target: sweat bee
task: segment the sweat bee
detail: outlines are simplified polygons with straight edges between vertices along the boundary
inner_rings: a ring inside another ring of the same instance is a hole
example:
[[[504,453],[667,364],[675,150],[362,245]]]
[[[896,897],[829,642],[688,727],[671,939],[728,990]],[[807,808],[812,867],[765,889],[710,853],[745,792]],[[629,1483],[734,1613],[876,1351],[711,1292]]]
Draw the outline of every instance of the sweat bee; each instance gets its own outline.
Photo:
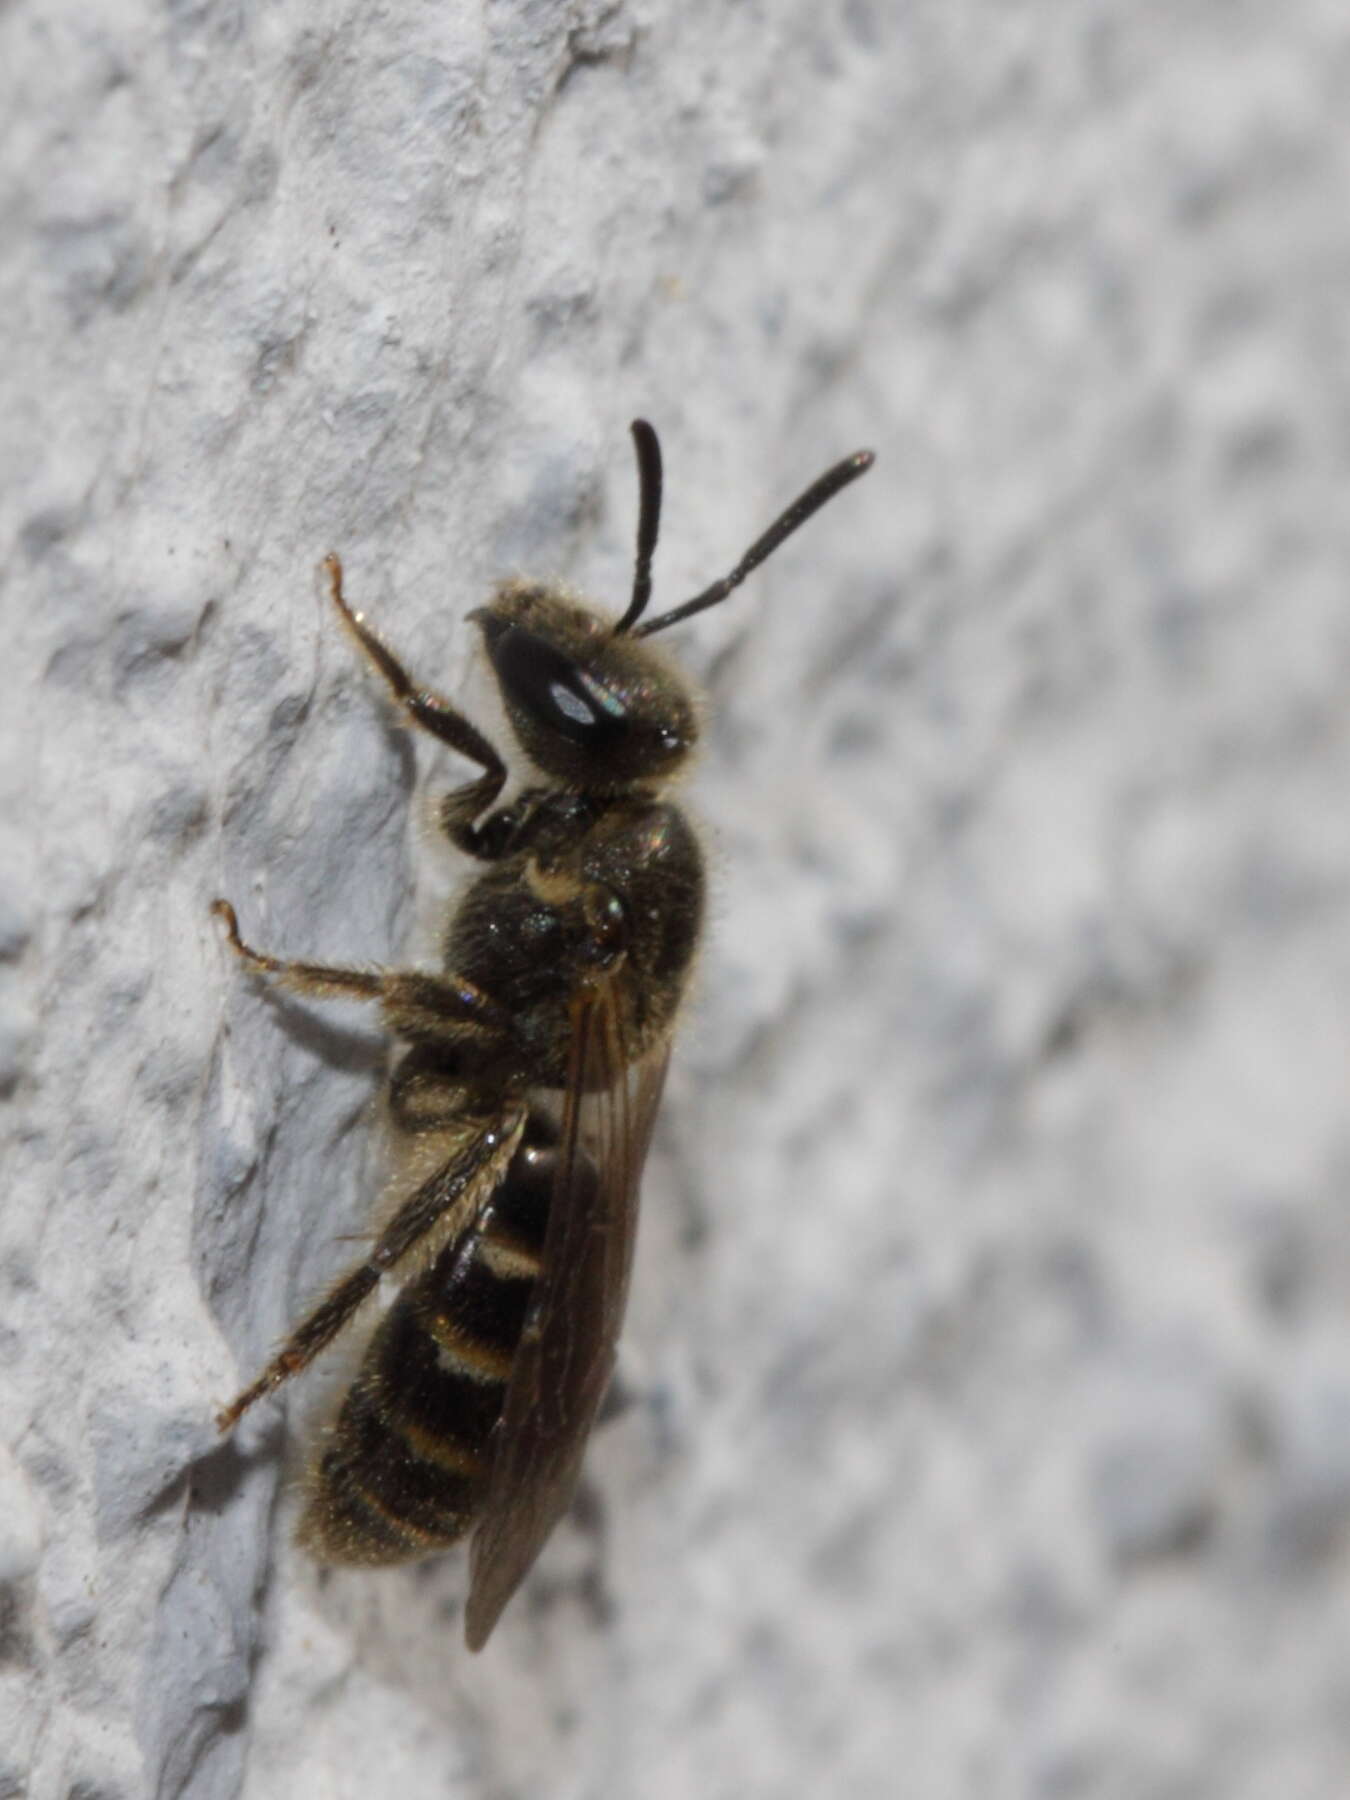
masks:
[[[672,1029],[701,930],[705,881],[699,844],[683,812],[665,794],[697,738],[689,686],[644,640],[719,603],[825,503],[872,465],[871,452],[857,452],[825,472],[751,546],[728,574],[677,608],[645,620],[662,499],[662,462],[656,431],[643,419],[631,425],[640,485],[632,600],[616,622],[555,587],[511,580],[473,613],[519,750],[535,779],[501,805],[508,767],[492,744],[445,697],[420,685],[345,599],[340,559],[326,558],[331,597],[343,625],[386,684],[402,716],[482,770],[439,802],[439,824],[455,847],[485,865],[448,917],[441,972],[367,971],[280,959],[247,946],[228,900],[212,904],[244,968],[302,996],[372,1000],[403,1050],[388,1082],[388,1113],[405,1185],[366,1254],[301,1321],[269,1364],[218,1416],[222,1431],[329,1347],[388,1273],[405,1275],[313,1460],[299,1538],[321,1561],[372,1566],[423,1558],[472,1534],[466,1642],[479,1650],[573,1496],[585,1445],[611,1376],[628,1287],[640,1180],[667,1066]]]

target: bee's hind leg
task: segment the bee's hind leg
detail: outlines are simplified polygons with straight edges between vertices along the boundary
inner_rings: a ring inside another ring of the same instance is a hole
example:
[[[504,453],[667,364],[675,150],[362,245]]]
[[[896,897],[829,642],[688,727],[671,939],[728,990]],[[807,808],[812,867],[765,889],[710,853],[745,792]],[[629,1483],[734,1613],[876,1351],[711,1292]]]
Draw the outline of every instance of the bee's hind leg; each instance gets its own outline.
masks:
[[[230,1431],[249,1407],[303,1369],[336,1338],[387,1272],[433,1231],[455,1215],[452,1236],[468,1229],[484,1201],[496,1188],[517,1147],[526,1119],[525,1104],[512,1100],[463,1119],[463,1139],[450,1159],[417,1187],[375,1239],[368,1255],[337,1281],[322,1301],[308,1313],[259,1376],[217,1415],[220,1431]]]

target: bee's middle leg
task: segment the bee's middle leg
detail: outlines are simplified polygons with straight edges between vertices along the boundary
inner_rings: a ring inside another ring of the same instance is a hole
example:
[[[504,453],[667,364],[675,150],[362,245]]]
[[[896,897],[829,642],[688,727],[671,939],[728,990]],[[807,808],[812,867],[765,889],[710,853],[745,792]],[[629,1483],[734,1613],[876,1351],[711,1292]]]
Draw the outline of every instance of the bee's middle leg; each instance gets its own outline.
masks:
[[[512,1035],[511,1015],[476,984],[454,974],[352,969],[301,961],[284,960],[252,948],[241,939],[234,907],[223,898],[213,901],[211,911],[224,921],[231,949],[251,972],[269,976],[288,991],[315,998],[362,999],[378,1001],[391,1031],[412,1039],[451,1040],[463,1036],[465,1026],[505,1039]]]

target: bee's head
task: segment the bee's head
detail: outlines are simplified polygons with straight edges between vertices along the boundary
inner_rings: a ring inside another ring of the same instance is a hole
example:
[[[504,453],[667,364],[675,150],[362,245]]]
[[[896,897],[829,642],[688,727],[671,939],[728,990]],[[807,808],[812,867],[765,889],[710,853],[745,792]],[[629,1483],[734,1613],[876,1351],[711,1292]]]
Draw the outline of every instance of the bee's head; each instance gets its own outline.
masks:
[[[567,785],[604,790],[668,777],[685,759],[698,737],[694,705],[680,677],[640,640],[722,601],[819,507],[872,465],[872,453],[859,452],[828,470],[750,547],[730,573],[678,608],[640,623],[651,593],[651,569],[661,510],[662,468],[658,439],[651,425],[639,419],[631,426],[639,471],[640,498],[636,564],[631,602],[620,620],[610,623],[553,589],[526,583],[507,583],[487,606],[476,612],[510,719],[522,747],[540,769]]]
[[[471,615],[481,626],[488,654],[514,732],[523,750],[541,771],[568,786],[602,791],[669,777],[685,759],[698,737],[695,709],[687,688],[657,652],[631,636],[617,634],[613,624],[552,588],[520,582],[503,585],[490,603]]]

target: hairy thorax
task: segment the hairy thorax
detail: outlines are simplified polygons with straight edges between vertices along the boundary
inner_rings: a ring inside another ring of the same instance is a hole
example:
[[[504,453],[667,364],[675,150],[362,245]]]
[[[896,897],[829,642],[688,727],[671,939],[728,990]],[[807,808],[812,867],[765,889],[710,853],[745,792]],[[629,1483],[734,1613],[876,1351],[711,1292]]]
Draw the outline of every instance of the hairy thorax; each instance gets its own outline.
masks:
[[[569,1016],[579,985],[602,976],[613,979],[627,1060],[636,1059],[672,1022],[699,935],[703,908],[703,864],[698,844],[684,814],[672,804],[641,794],[583,800],[555,792],[526,807],[511,852],[473,883],[455,913],[445,943],[445,964],[479,985],[510,1013],[521,1052],[520,1077],[530,1084],[556,1088],[566,1079]]]

